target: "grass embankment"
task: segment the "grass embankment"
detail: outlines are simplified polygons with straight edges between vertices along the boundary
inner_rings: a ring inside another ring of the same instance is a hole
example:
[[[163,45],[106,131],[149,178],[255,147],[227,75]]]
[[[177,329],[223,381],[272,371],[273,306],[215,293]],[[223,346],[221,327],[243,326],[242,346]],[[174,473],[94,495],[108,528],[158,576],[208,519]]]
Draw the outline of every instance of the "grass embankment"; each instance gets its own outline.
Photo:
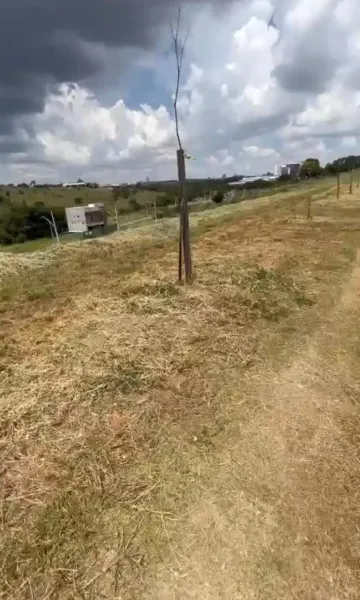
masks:
[[[334,206],[331,196],[313,203],[314,220],[307,222],[305,198],[287,197],[287,201],[261,202],[250,207],[224,207],[217,215],[194,222],[196,282],[187,288],[175,284],[177,245],[165,227],[27,256],[2,255],[0,294],[1,477],[0,561],[2,598],[122,598],[272,598],[356,597],[357,553],[358,428],[356,343],[349,339],[360,331],[359,319],[344,307],[337,309],[343,283],[351,272],[359,239],[358,198]],[[322,326],[333,332],[333,352]],[[316,393],[305,376],[310,367]],[[343,339],[337,319],[347,326]],[[337,384],[340,396],[336,403],[332,391]],[[340,369],[342,380],[336,380],[336,368]],[[344,410],[345,396],[351,409]]]
[[[254,200],[257,199],[257,206],[263,207],[259,199],[263,199],[265,203],[274,203],[274,198],[278,195],[282,202],[286,202],[295,195],[300,204],[310,191],[317,197],[333,188],[333,181],[329,179],[324,181],[320,181],[313,184],[307,181],[292,185],[289,190],[276,194],[276,190],[272,190],[269,196],[269,190],[239,190],[234,202],[238,204],[245,202],[252,210]],[[159,207],[155,210],[153,206],[147,209],[143,208],[139,211],[120,215],[120,229],[122,234],[129,229],[154,227],[157,221],[162,221],[165,216],[165,222],[169,224],[169,219],[178,220],[178,215],[175,206]],[[196,223],[198,219],[198,213],[213,211],[216,220],[224,213],[234,214],[233,204],[218,205],[211,202],[204,203],[198,202],[188,204],[191,221]],[[0,246],[0,252],[23,253],[35,252],[49,248],[56,242],[50,238],[42,238],[12,245]],[[105,193],[103,200],[108,203],[111,199],[111,191],[106,189],[94,190],[85,189],[88,196],[85,203],[99,201],[100,196]],[[82,234],[67,234],[60,234],[61,245],[84,239]],[[138,192],[141,205],[153,202],[156,197],[155,192],[145,192]],[[74,190],[65,190],[63,192],[68,207],[74,203]],[[110,217],[108,227],[105,235],[110,235],[116,231],[114,219]],[[45,190],[45,194],[49,195],[50,205],[54,197],[58,196],[54,190]],[[119,200],[119,207],[130,211],[127,200]],[[169,227],[170,231],[174,232],[173,222]],[[33,190],[26,190],[30,197]],[[99,231],[95,236],[103,235]],[[100,195],[96,201],[96,194]],[[30,203],[34,201],[33,197]]]

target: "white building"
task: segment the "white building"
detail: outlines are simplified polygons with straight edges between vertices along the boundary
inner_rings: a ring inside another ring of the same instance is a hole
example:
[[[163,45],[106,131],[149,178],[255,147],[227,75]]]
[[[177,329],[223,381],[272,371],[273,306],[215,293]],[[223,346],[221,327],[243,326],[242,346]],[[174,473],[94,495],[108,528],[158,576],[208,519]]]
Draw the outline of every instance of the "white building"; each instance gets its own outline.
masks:
[[[280,167],[280,171],[279,176],[290,176],[294,178],[295,178],[299,177],[300,169],[301,166],[300,163],[289,163],[291,164],[281,165]]]
[[[107,223],[107,213],[103,204],[91,204],[86,206],[81,206],[69,207],[65,209],[69,233],[85,233],[99,227],[105,227]]]
[[[62,187],[67,188],[72,188],[83,187],[87,185],[86,183],[81,181],[82,182],[74,182],[64,183],[63,182]]]

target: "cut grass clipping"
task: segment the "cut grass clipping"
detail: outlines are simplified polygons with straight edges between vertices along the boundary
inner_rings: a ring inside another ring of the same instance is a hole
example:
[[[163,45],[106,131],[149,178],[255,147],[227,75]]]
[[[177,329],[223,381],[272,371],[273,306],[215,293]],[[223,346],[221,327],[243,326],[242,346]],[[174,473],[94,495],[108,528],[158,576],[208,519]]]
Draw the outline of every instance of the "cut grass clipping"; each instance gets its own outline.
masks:
[[[319,274],[321,255],[338,262],[346,270],[354,256],[342,251],[333,230],[326,232],[319,243],[318,231],[302,222],[289,221],[281,224],[276,220],[286,209],[281,205],[273,220],[258,216],[222,221],[198,225],[204,233],[193,243],[198,275],[193,286],[183,287],[173,284],[177,249],[175,240],[165,237],[162,241],[137,233],[107,243],[97,241],[36,255],[32,260],[10,254],[1,281],[0,424],[1,437],[0,530],[1,598],[8,599],[143,598],[152,575],[172,551],[184,517],[211,476],[211,456],[217,449],[217,439],[232,426],[234,413],[227,405],[223,387],[234,378],[245,377],[264,360],[264,344],[284,330],[284,325],[316,307],[321,283],[311,273]],[[325,277],[338,277],[336,269]]]

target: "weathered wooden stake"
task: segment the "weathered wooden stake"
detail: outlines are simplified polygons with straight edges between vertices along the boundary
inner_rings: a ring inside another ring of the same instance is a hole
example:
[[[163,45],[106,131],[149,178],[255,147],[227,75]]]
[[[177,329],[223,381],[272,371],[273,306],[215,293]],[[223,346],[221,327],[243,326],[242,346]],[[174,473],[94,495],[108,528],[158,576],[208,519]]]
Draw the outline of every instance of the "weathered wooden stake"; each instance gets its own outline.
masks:
[[[350,172],[350,179],[349,190],[349,194],[352,194],[353,192],[353,174],[351,170]]]
[[[185,158],[183,149],[179,149],[177,152],[178,176],[181,193],[180,216],[180,231],[179,254],[179,280],[182,281],[182,257],[184,262],[185,280],[188,284],[192,279],[192,263],[190,237],[189,220],[188,205],[187,192],[186,177]]]
[[[337,173],[337,199],[341,198],[340,197],[340,173]]]
[[[311,199],[311,195],[310,193],[308,197],[307,210],[307,218],[310,219],[311,219],[311,203],[312,197]]]
[[[176,88],[174,98],[174,108],[176,135],[178,143],[177,158],[179,184],[181,193],[180,206],[180,223],[179,246],[178,277],[180,282],[182,279],[183,264],[184,262],[185,280],[186,283],[191,282],[193,276],[189,224],[188,205],[188,201],[186,179],[185,156],[180,137],[178,111],[177,105],[179,92],[182,67],[184,54],[188,33],[186,33],[184,40],[180,40],[180,30],[182,11],[181,6],[178,11],[178,15],[175,28],[170,22],[171,31],[174,45],[174,52],[176,60]]]

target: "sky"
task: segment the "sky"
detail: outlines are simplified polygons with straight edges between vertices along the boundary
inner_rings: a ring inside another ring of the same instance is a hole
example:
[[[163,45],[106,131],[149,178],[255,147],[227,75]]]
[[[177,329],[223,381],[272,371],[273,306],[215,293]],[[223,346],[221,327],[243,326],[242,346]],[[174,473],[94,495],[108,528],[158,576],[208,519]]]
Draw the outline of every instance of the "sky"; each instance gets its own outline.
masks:
[[[169,23],[177,18],[178,0],[18,0],[2,0],[0,34],[0,183],[25,181],[54,182],[81,179],[92,181],[115,183],[176,178],[176,143],[173,102],[176,80],[175,60]],[[190,0],[182,2],[182,36],[187,38],[178,104],[181,136],[184,149],[195,159],[187,163],[188,177],[201,177],[272,172],[276,165],[317,157],[323,164],[340,156],[360,153],[360,2],[356,0]]]

